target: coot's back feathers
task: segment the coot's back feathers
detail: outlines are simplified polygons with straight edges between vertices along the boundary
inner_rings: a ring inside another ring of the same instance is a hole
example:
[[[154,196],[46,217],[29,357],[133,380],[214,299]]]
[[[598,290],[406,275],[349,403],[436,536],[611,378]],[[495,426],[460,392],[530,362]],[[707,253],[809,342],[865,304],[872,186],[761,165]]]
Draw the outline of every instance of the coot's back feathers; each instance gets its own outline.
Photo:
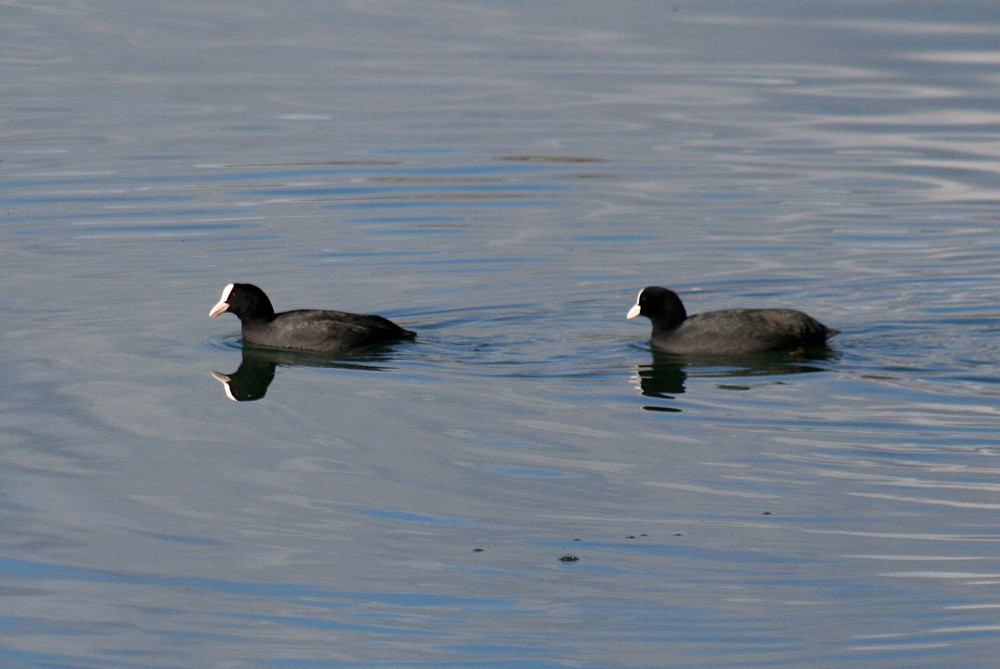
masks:
[[[411,332],[380,316],[374,315],[364,315],[328,310],[294,310],[278,314],[270,321],[243,321],[243,339],[255,345],[274,348],[291,348],[312,351],[336,352],[414,336]]]
[[[234,283],[226,286],[219,301],[210,312],[210,318],[229,311],[241,320],[243,341],[254,346],[332,353],[337,353],[357,348],[385,343],[415,336],[415,334],[380,316],[358,314],[328,310],[294,310],[276,314],[268,297],[261,289],[251,284]]]
[[[806,314],[796,310],[779,308],[757,309],[735,309],[709,312],[688,316],[680,299],[674,292],[664,288],[652,286],[640,291],[636,304],[628,312],[627,319],[641,315],[648,317],[652,323],[651,343],[656,348],[675,354],[743,354],[823,345],[839,331],[828,327]]]

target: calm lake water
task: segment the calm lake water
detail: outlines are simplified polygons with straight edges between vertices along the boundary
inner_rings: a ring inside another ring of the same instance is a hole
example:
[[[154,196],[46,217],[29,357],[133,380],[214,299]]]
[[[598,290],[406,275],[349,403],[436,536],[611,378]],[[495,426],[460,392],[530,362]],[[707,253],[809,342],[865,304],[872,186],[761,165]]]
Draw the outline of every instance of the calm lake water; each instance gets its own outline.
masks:
[[[995,667],[1000,650],[1000,178],[1000,8],[993,2],[935,3],[268,2],[6,3],[0,10],[2,317],[0,445],[0,663],[5,667],[532,667]],[[794,306],[841,330],[827,355],[708,361],[668,359],[650,352],[648,323],[624,320],[639,288],[656,283],[677,289],[693,312],[737,306]],[[259,283],[280,309],[323,307],[382,314],[419,333],[417,340],[339,360],[243,354],[236,318],[207,315],[229,281]]]

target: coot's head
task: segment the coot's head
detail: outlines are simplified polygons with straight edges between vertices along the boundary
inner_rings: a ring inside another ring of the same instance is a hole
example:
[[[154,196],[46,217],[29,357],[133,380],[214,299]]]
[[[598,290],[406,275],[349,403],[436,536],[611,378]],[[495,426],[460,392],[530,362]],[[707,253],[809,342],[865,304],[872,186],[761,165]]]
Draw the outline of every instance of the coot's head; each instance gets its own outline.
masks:
[[[264,292],[256,286],[251,284],[231,283],[224,288],[219,301],[211,310],[209,316],[214,317],[226,312],[234,313],[241,321],[271,320],[275,314],[272,304]]]
[[[643,288],[638,295],[636,303],[627,313],[626,318],[632,319],[640,315],[648,317],[657,327],[670,329],[679,326],[687,317],[686,310],[678,295],[669,289],[653,286]]]

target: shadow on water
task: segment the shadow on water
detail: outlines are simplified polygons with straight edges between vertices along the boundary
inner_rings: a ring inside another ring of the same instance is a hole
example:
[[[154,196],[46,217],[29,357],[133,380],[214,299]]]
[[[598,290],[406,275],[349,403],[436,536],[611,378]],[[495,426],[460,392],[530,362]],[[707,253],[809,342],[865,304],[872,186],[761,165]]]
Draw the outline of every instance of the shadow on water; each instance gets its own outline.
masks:
[[[825,347],[734,356],[711,355],[683,356],[651,350],[652,359],[650,363],[637,365],[634,379],[635,385],[643,396],[670,400],[686,391],[686,385],[689,378],[706,378],[723,379],[719,386],[735,390],[749,390],[750,386],[737,380],[752,377],[768,377],[829,371],[828,367],[818,363],[836,360],[840,356],[834,351]],[[680,412],[678,407],[660,405],[642,407],[649,411]]]
[[[291,351],[246,347],[242,348],[242,360],[237,370],[229,374],[213,371],[211,376],[221,383],[228,398],[238,402],[256,401],[264,397],[275,376],[277,366],[300,366],[375,371],[382,371],[389,368],[384,363],[391,359],[391,344],[384,347],[377,347],[336,357],[324,356],[307,352]]]

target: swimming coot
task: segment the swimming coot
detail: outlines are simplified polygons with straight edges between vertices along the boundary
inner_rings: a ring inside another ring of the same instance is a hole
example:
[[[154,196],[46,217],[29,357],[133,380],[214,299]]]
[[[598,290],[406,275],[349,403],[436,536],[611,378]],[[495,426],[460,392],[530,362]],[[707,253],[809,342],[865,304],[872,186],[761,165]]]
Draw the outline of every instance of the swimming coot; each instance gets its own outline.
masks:
[[[829,328],[806,314],[792,309],[735,309],[709,312],[687,316],[684,306],[677,294],[665,288],[652,286],[643,289],[639,294],[636,303],[627,313],[628,320],[640,315],[646,316],[652,323],[651,344],[658,349],[675,354],[743,354],[821,345],[840,331]]]
[[[413,337],[415,334],[378,315],[364,315],[328,310],[294,310],[276,314],[269,299],[261,289],[251,284],[234,283],[225,286],[219,301],[211,310],[209,316],[214,317],[227,311],[240,318],[244,343],[262,347],[333,353]]]

